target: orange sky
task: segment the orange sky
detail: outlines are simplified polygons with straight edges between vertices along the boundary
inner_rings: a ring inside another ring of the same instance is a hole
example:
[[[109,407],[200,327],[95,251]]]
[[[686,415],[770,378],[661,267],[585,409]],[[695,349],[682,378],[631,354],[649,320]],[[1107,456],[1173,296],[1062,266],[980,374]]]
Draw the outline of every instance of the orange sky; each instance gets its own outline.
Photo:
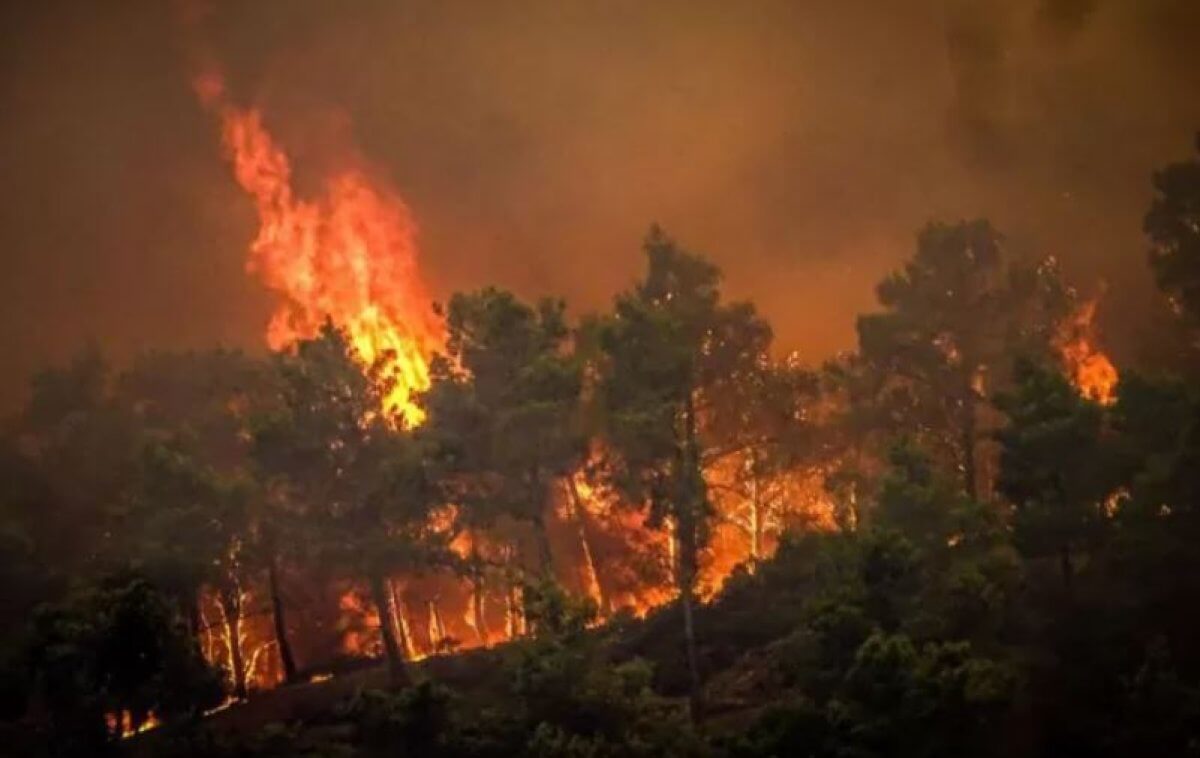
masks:
[[[262,108],[268,125],[291,150],[302,186],[347,159],[362,163],[401,191],[420,224],[421,265],[436,295],[494,282],[528,294],[564,294],[578,310],[601,307],[638,273],[640,236],[652,220],[723,265],[732,294],[752,297],[773,322],[783,344],[817,359],[852,343],[854,315],[872,305],[872,283],[909,253],[914,232],[926,219],[987,215],[1006,231],[1017,252],[1055,252],[1086,288],[1108,279],[1117,301],[1135,302],[1149,290],[1139,229],[1153,167],[1189,154],[1200,116],[1200,6],[1191,0],[830,0],[729,3],[722,0],[463,2],[455,0],[279,0],[250,3],[218,2],[199,32],[225,64],[234,97]],[[271,297],[243,268],[256,217],[221,158],[217,128],[192,97],[183,36],[167,2],[129,0],[119,3],[9,3],[0,14],[0,340],[9,369],[0,378],[0,396],[8,406],[35,367],[62,359],[92,338],[120,359],[149,346],[261,345]]]

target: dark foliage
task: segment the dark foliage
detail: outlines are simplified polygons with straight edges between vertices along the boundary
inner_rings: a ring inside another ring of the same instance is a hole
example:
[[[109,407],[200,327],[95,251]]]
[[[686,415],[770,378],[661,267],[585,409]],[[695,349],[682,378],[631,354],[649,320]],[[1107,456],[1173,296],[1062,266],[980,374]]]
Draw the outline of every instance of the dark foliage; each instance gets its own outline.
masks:
[[[982,220],[926,226],[911,260],[877,288],[881,310],[858,321],[859,350],[815,371],[771,356],[771,329],[750,303],[722,300],[719,269],[654,228],[645,241],[646,273],[611,309],[572,332],[561,300],[530,305],[494,287],[454,297],[446,310],[448,351],[433,361],[423,429],[386,408],[387,382],[378,365],[364,371],[350,341],[334,325],[263,362],[230,352],[149,356],[115,377],[94,353],[36,378],[30,403],[0,440],[0,749],[31,756],[119,755],[234,758],[376,756],[580,758],[681,757],[955,758],[961,756],[1200,756],[1200,395],[1195,374],[1159,375],[1126,367],[1113,402],[1095,400],[1077,387],[1061,339],[1079,300],[1053,264],[1010,260],[1001,233]],[[641,618],[617,611],[600,575],[595,602],[558,584],[550,518],[567,519],[596,574],[577,475],[671,541],[660,572],[677,597]],[[365,586],[391,679],[346,669],[327,688],[299,683],[288,634],[298,624],[280,578],[288,572]],[[502,581],[513,638],[507,645],[413,664],[393,579],[438,571],[470,583],[472,620],[482,641],[486,583]],[[1200,311],[1199,169],[1193,160],[1160,171],[1146,225],[1158,282],[1188,330]],[[217,598],[230,639],[237,639],[245,585],[263,595],[287,688],[255,694],[235,644],[224,679],[201,657],[201,595]],[[714,533],[749,513],[748,556],[710,599],[700,583]],[[780,518],[792,496],[781,480],[821,477],[831,512],[820,524]],[[317,706],[289,717],[253,716],[293,696]],[[227,720],[202,714],[228,696],[248,701]],[[449,550],[461,534],[471,537],[470,557]],[[765,558],[765,524],[772,519],[774,556]],[[153,717],[163,724],[148,734],[125,739]]]

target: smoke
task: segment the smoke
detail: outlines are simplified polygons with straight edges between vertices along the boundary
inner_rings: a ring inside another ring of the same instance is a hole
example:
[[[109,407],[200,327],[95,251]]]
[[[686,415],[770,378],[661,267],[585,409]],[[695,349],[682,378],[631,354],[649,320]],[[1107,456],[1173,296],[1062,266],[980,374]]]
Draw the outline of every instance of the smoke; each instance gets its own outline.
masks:
[[[1039,8],[1039,19],[1044,31],[1054,39],[1059,41],[1068,40],[1083,29],[1100,5],[1100,0],[1043,0]]]
[[[711,0],[485,3],[454,0],[215,2],[191,23],[223,66],[233,99],[262,107],[268,125],[294,157],[301,191],[348,158],[369,165],[401,190],[419,224],[422,264],[436,296],[493,281],[527,294],[561,292],[579,309],[598,308],[637,275],[640,237],[652,220],[723,265],[733,294],[755,298],[777,329],[782,344],[816,359],[852,344],[854,314],[872,306],[872,283],[911,252],[913,233],[929,217],[990,216],[1018,252],[1055,254],[1086,288],[1110,281],[1110,302],[1129,314],[1151,300],[1140,224],[1154,167],[1187,154],[1200,118],[1200,6],[1191,0],[915,0],[903,3],[768,0],[744,5]],[[151,345],[260,344],[272,299],[243,269],[257,219],[221,161],[218,134],[189,91],[193,65],[170,4],[132,0],[118,4],[6,4],[0,22],[0,233],[0,346],[9,360],[0,395],[16,399],[29,371],[95,337],[121,357]],[[1118,329],[1126,319],[1103,327],[1110,341],[1132,340]]]
[[[1006,158],[1003,142],[1006,131],[1004,108],[1007,91],[1006,49],[1008,44],[1006,23],[1001,4],[959,1],[949,5],[946,22],[946,46],[954,87],[949,113],[954,136],[958,138],[968,160],[980,167],[994,167]]]

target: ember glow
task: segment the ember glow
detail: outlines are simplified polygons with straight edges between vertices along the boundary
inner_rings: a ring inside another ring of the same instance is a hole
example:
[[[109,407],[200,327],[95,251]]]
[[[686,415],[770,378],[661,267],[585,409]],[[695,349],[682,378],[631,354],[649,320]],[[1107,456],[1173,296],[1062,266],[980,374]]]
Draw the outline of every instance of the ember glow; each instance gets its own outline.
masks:
[[[136,735],[144,733],[157,728],[161,723],[153,711],[149,713],[140,721],[136,720],[130,710],[126,709],[116,713],[105,714],[105,722],[110,733],[118,736],[122,739],[127,739]]]
[[[221,77],[210,73],[196,79],[195,89],[202,102],[220,117],[224,148],[239,185],[254,199],[261,227],[251,246],[247,268],[281,298],[265,335],[271,349],[282,349],[295,341],[314,336],[327,319],[346,330],[364,365],[377,366],[393,384],[387,399],[388,409],[402,414],[407,424],[419,423],[423,417],[412,396],[429,386],[428,359],[442,342],[441,329],[417,266],[416,226],[404,201],[394,191],[358,168],[348,168],[325,178],[323,195],[314,199],[301,198],[295,192],[290,159],[267,130],[259,110],[237,107],[228,100]]]

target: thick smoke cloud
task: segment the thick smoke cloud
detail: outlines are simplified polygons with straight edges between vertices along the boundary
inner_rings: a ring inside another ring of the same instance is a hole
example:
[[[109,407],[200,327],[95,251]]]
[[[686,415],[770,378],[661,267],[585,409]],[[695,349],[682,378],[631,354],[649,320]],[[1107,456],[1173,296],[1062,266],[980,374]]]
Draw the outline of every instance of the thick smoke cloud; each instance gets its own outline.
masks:
[[[990,216],[1020,252],[1056,254],[1084,286],[1112,283],[1109,312],[1143,308],[1152,296],[1139,229],[1153,167],[1187,154],[1200,121],[1200,9],[1193,0],[844,0],[521,2],[279,0],[253,3],[217,2],[195,32],[224,63],[234,96],[263,107],[269,125],[296,154],[303,181],[315,182],[328,165],[351,158],[366,161],[401,190],[422,223],[423,264],[437,294],[494,281],[528,293],[561,292],[580,309],[600,307],[637,273],[641,233],[655,220],[723,265],[734,294],[754,297],[776,326],[783,345],[817,359],[852,344],[854,314],[871,306],[873,282],[910,252],[914,230],[930,217]],[[8,360],[0,391],[9,406],[31,369],[96,339],[120,357],[153,345],[260,344],[270,297],[242,270],[254,214],[220,160],[215,127],[191,97],[186,40],[168,3],[133,0],[120,3],[12,3],[0,14],[0,346]],[[1120,318],[1107,329],[1116,346],[1134,341]]]

